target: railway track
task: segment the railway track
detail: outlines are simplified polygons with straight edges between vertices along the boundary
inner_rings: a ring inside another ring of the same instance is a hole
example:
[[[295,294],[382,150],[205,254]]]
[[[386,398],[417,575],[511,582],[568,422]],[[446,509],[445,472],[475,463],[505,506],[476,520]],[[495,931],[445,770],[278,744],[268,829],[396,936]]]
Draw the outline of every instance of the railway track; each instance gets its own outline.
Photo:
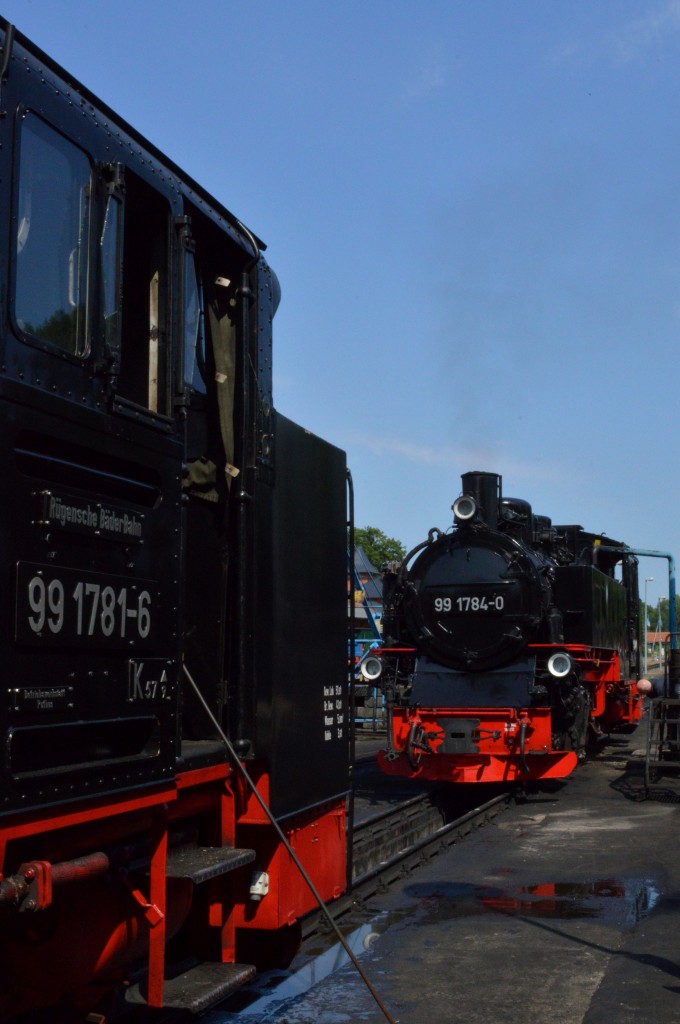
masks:
[[[419,794],[394,806],[389,807],[356,824],[354,828],[352,847],[352,879],[354,886],[361,880],[379,873],[382,865],[401,859],[402,854],[436,834],[446,823],[446,813],[443,803],[435,792]]]
[[[472,801],[467,800],[467,808],[457,815],[447,808],[446,794],[437,791],[429,794],[422,794],[362,822],[355,827],[353,850],[353,895],[376,879],[385,886],[422,860],[431,858],[442,848],[452,845],[499,814],[513,798],[509,792],[497,794],[477,806],[470,806]]]
[[[501,813],[513,799],[513,793],[495,791],[484,799],[479,791],[451,796],[449,787],[430,787],[424,792],[400,801],[391,790],[385,798],[393,801],[391,805],[356,822],[352,838],[352,884],[350,892],[329,906],[330,913],[351,943],[376,927],[371,917],[370,898],[433,857],[441,850],[454,844]],[[218,1024],[235,1021],[245,1006],[251,1014],[261,1008],[264,1017],[277,1002],[283,1008],[287,999],[297,996],[346,963],[347,959],[338,945],[325,915],[318,911],[310,914],[301,922],[303,946],[290,971],[275,971],[255,981],[226,1003]],[[369,763],[357,767],[362,789],[383,795],[382,779]]]
[[[477,793],[451,798],[448,786],[425,792],[389,807],[355,824],[352,845],[352,890],[332,905],[331,912],[334,918],[339,918],[376,892],[392,884],[405,874],[436,855],[439,851],[454,844],[501,813],[513,798],[510,792],[497,793],[476,806]],[[303,936],[307,938],[324,926],[321,912],[309,914],[303,923]]]

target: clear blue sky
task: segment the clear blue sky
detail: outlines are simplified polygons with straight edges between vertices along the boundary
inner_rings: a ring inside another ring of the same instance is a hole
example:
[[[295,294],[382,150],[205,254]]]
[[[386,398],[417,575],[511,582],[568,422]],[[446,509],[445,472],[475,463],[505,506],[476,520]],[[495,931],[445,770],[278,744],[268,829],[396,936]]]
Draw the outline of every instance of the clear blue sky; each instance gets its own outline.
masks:
[[[680,318],[680,0],[272,0],[247,3],[230,0],[119,0],[114,5],[82,0],[4,0],[3,14],[200,181],[267,242],[270,261],[281,279],[284,297],[275,325],[275,404],[285,414],[346,449],[355,481],[358,525],[374,525],[412,547],[434,526],[448,527],[462,472],[472,469],[500,472],[506,494],[525,498],[556,522],[576,522],[640,548],[680,552],[680,466],[676,449]],[[667,593],[666,562],[644,562],[650,602]]]

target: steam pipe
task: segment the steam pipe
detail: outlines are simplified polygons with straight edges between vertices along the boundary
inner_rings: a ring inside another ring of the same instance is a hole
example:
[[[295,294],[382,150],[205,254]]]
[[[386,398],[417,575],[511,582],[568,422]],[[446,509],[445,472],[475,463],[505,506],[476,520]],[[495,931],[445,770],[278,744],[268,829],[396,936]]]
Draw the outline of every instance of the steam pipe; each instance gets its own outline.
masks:
[[[19,873],[3,879],[0,883],[0,905],[9,904],[17,908],[29,910],[43,909],[50,905],[52,888],[61,885],[65,885],[106,874],[111,869],[111,858],[107,853],[101,851],[68,861],[53,863],[37,861],[29,861],[20,868]]]
[[[523,719],[520,724],[519,740],[520,746],[520,754],[519,754],[522,770],[525,774],[529,774],[529,769],[526,761],[525,754],[526,737],[528,724],[527,720]]]
[[[593,549],[593,563],[597,564],[597,551],[606,551],[624,554],[631,554],[642,557],[666,558],[668,562],[669,584],[669,628],[671,649],[677,649],[676,584],[675,559],[671,553],[662,551],[603,545],[595,545]]]
[[[253,400],[250,381],[251,353],[251,338],[250,309],[253,298],[250,280],[251,271],[257,266],[260,254],[257,242],[247,228],[239,222],[239,226],[252,246],[254,255],[242,272],[237,295],[239,302],[240,353],[239,396],[236,436],[236,464],[240,470],[237,491],[233,498],[235,505],[236,598],[235,603],[235,663],[237,679],[235,736],[237,750],[243,757],[248,753],[252,740],[252,706],[249,699],[252,680],[252,658],[253,586],[249,571],[253,528],[252,511],[254,480],[253,465]]]

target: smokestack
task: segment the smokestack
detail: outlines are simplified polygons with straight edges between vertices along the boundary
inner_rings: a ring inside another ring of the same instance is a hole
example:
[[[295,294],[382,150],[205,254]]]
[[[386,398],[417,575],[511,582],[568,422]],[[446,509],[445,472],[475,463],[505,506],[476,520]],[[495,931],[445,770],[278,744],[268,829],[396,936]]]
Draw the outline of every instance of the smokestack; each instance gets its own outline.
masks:
[[[498,525],[501,494],[501,478],[498,474],[476,471],[472,471],[462,475],[462,494],[472,497],[476,503],[478,511],[478,520],[495,529]]]

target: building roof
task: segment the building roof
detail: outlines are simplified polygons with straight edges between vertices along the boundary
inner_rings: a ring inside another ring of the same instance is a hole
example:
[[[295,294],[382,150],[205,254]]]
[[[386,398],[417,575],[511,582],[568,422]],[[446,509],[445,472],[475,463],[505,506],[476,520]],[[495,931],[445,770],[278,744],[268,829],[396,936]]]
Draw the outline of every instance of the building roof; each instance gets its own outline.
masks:
[[[354,554],[354,565],[357,572],[373,574],[380,576],[380,572],[371,562],[361,546],[356,546]]]

